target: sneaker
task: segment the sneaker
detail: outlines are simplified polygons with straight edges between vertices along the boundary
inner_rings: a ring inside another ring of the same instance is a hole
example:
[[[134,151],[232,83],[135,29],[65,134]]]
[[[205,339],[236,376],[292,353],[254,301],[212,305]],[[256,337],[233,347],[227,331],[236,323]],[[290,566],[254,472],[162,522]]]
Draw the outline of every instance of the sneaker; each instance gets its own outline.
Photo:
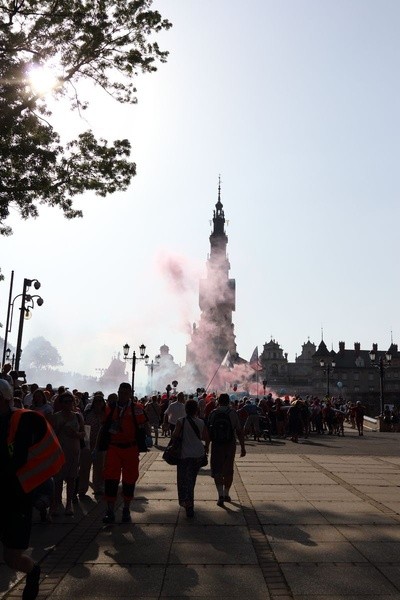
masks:
[[[224,496],[224,501],[227,502],[231,502],[231,497],[229,495],[225,495],[227,496]]]
[[[110,510],[107,510],[106,514],[103,518],[103,523],[108,524],[116,523],[115,522],[115,516],[114,511]]]
[[[224,497],[220,496],[217,502],[217,504],[219,507],[223,507],[224,505]]]
[[[35,564],[32,570],[27,574],[26,579],[26,583],[23,591],[22,598],[24,600],[34,600],[37,598],[39,591],[39,582],[41,571],[39,564]]]
[[[122,518],[121,522],[124,523],[130,523],[131,521],[130,509],[128,507],[124,507],[122,513]]]

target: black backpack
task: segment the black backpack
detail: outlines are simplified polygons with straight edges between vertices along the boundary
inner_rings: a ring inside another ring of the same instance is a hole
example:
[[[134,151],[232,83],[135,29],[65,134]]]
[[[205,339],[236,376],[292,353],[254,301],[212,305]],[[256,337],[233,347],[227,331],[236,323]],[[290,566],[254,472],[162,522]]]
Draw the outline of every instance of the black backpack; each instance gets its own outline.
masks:
[[[229,414],[231,409],[229,407],[227,411],[216,410],[212,415],[210,426],[210,437],[212,442],[218,444],[225,444],[231,442],[234,438],[234,432]]]

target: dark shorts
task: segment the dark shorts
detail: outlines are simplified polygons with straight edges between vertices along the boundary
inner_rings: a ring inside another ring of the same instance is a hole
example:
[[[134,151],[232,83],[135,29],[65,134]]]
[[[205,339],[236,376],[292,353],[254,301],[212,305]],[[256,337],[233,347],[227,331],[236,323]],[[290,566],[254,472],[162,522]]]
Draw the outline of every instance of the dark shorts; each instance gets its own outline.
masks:
[[[211,448],[211,456],[210,460],[211,472],[212,477],[219,476],[232,476],[234,471],[234,460],[236,449],[236,442],[232,443],[219,445],[212,443]]]
[[[0,503],[0,540],[7,549],[20,549],[25,551],[29,546],[32,522],[32,503],[28,496],[26,499],[21,499],[12,505],[3,506],[3,503]]]

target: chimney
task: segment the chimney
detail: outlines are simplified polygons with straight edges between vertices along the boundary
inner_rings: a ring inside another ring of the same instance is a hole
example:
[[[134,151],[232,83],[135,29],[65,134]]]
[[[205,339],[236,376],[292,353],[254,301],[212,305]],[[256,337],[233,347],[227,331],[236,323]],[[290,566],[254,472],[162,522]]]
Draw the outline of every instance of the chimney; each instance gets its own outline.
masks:
[[[356,354],[359,355],[360,353],[360,344],[361,343],[358,342],[354,343],[354,349]]]
[[[339,351],[342,355],[344,353],[345,347],[345,342],[339,342]]]
[[[372,348],[373,352],[377,353],[378,349],[378,345],[377,343],[373,343],[372,346]]]

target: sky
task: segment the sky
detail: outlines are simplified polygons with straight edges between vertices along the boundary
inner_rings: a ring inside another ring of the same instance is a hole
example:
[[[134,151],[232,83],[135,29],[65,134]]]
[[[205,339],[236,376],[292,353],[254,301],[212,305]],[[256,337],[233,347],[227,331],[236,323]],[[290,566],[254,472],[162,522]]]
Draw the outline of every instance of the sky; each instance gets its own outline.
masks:
[[[199,320],[198,281],[205,273],[212,216],[221,174],[221,197],[226,215],[231,278],[236,278],[236,311],[233,315],[238,353],[246,359],[273,336],[293,361],[308,338],[318,345],[322,335],[328,347],[338,348],[339,341],[369,349],[375,341],[381,349],[400,341],[398,252],[400,124],[399,102],[400,88],[400,4],[395,0],[221,0],[159,0],[153,4],[174,26],[157,38],[162,49],[170,50],[169,61],[152,74],[140,75],[137,80],[138,105],[122,106],[82,85],[82,93],[89,93],[91,106],[83,121],[61,104],[54,107],[54,123],[66,136],[87,128],[110,139],[129,137],[138,170],[129,190],[102,199],[88,194],[74,201],[85,217],[68,222],[59,210],[41,207],[39,219],[22,221],[14,209],[9,222],[15,234],[0,240],[0,266],[6,280],[0,284],[0,319],[5,325],[11,269],[14,273],[14,296],[22,292],[23,277],[40,280],[44,305],[36,308],[24,328],[23,346],[33,337],[44,336],[58,349],[66,370],[96,376],[127,343],[136,350],[144,342],[151,360],[165,342],[177,362],[184,364],[190,324]],[[16,345],[18,323],[16,315],[8,341]],[[182,272],[181,284],[177,288],[171,275],[178,267]],[[144,365],[138,365],[137,380],[148,377]]]

